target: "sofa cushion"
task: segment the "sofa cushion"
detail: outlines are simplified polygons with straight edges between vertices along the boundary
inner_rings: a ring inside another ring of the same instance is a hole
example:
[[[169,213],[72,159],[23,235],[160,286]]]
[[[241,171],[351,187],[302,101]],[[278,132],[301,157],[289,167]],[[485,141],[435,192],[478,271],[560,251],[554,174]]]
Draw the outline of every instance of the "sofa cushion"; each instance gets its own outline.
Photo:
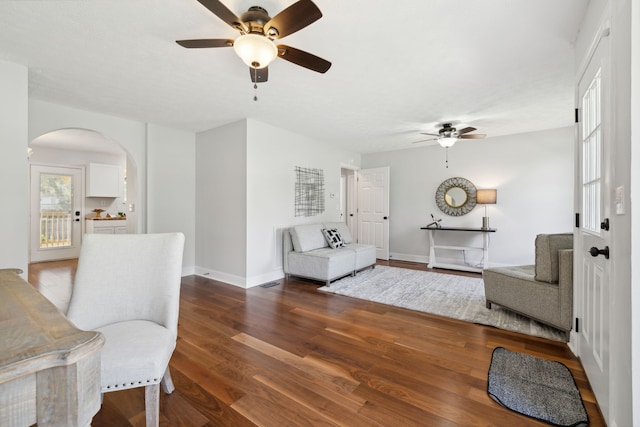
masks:
[[[357,244],[353,243],[345,246],[345,248],[349,249],[354,251],[356,255],[355,262],[355,270],[357,271],[376,264],[376,248],[374,245],[366,244]]]
[[[344,246],[344,244],[340,234],[337,229],[325,229],[327,228],[321,230],[327,242],[332,249],[335,249]]]
[[[341,236],[344,244],[349,244],[353,242],[353,238],[347,225],[343,222],[328,222],[324,223],[324,227],[328,229],[337,229]]]
[[[316,249],[327,247],[329,246],[322,232],[323,225],[319,223],[315,224],[311,224],[294,226],[290,230],[293,245],[296,252],[305,252]]]
[[[289,260],[289,270],[286,274],[312,278],[318,280],[332,280],[353,273],[355,259],[354,252],[343,247],[336,249],[332,249],[327,247],[306,252],[291,252],[288,254]]]
[[[559,264],[558,251],[562,249],[573,249],[573,233],[564,233],[562,234],[541,234],[536,237],[535,244],[535,280],[551,283],[557,283],[559,279]]]

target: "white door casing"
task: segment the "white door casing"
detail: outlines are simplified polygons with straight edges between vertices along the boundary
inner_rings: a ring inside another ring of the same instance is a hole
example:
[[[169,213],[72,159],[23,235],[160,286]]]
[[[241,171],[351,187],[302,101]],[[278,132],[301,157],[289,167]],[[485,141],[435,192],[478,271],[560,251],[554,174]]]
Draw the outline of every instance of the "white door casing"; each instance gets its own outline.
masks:
[[[82,186],[83,168],[30,164],[30,262],[39,262],[77,258],[79,254],[82,234]],[[41,184],[47,180],[55,182],[65,189],[54,195],[55,191],[41,190]]]
[[[382,167],[371,169],[363,169],[358,172],[358,242],[365,244],[372,244],[376,246],[376,258],[384,260],[389,260],[389,183],[390,167]]]
[[[347,175],[347,182],[346,189],[347,187],[346,202],[346,222],[349,229],[352,235],[357,237],[357,229],[358,225],[357,220],[357,197],[356,174],[352,172],[352,174]]]
[[[609,39],[605,30],[578,84],[577,105],[579,112],[577,131],[576,206],[580,221],[574,240],[574,265],[575,315],[578,320],[577,350],[605,420],[609,417],[610,387],[610,313],[609,309],[611,274],[610,261],[605,253],[611,245],[612,234],[608,230],[608,219],[611,213],[611,145],[609,119],[610,104],[609,97],[610,78],[608,65],[609,57]]]

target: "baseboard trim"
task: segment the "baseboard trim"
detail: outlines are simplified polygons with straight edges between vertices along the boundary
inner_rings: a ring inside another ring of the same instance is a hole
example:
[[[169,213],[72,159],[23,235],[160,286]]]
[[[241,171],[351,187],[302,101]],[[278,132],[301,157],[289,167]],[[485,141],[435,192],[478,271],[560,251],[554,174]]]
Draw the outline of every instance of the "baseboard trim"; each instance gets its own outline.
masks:
[[[282,267],[281,269],[276,270],[256,276],[252,276],[246,280],[246,288],[250,288],[253,287],[258,286],[265,283],[278,280],[284,278],[284,273]]]
[[[392,252],[394,253],[390,253],[390,255],[389,259],[392,260],[405,261],[410,262],[425,263],[425,265],[428,261],[428,256],[420,255],[407,254]]]
[[[243,277],[205,268],[195,266],[192,274],[218,281],[242,288],[246,289],[257,286],[272,281],[284,278],[284,273],[282,268],[260,275],[249,277]]]
[[[196,266],[194,270],[194,274],[203,277],[222,282],[235,286],[246,289],[246,279],[243,277],[230,274],[218,271]]]

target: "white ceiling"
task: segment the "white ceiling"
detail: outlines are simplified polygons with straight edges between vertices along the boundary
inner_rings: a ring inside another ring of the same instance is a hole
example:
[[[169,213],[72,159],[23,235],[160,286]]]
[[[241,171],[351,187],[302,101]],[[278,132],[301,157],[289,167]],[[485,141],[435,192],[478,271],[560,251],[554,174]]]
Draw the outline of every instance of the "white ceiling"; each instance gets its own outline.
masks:
[[[0,59],[29,66],[30,97],[99,112],[198,132],[248,117],[362,153],[416,147],[423,131],[430,131],[443,122],[451,121],[475,127],[491,137],[572,125],[574,69],[573,46],[588,0],[314,0],[323,13],[322,19],[279,41],[329,60],[333,65],[326,74],[318,74],[278,58],[269,67],[269,82],[259,85],[257,103],[248,70],[232,49],[184,49],[174,40],[198,38],[235,38],[239,34],[194,0],[0,0]],[[253,5],[261,5],[273,16],[294,2],[290,0],[222,0],[238,16]],[[479,143],[483,140],[467,140],[458,143]]]

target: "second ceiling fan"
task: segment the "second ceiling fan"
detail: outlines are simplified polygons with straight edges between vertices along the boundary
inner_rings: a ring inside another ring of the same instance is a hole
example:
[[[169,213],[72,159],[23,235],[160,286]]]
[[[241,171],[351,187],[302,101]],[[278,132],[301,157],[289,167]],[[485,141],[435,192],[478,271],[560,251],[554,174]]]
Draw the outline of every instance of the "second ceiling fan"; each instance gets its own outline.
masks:
[[[331,66],[331,62],[307,52],[282,44],[275,45],[274,41],[296,32],[321,18],[323,14],[311,0],[299,0],[272,18],[264,8],[254,5],[239,17],[232,12],[219,0],[197,0],[216,16],[241,33],[237,39],[204,39],[176,40],[178,44],[186,48],[207,48],[232,47],[250,69],[251,80],[255,83],[266,82],[268,78],[268,64],[278,57],[305,68],[324,74]]]
[[[438,134],[421,132],[423,133],[420,134],[434,136],[434,138],[418,141],[421,142],[435,140],[443,147],[447,148],[453,146],[458,139],[478,139],[485,138],[486,134],[468,134],[478,129],[471,127],[466,127],[460,130],[457,130],[452,123],[443,123],[441,128],[439,129]]]

